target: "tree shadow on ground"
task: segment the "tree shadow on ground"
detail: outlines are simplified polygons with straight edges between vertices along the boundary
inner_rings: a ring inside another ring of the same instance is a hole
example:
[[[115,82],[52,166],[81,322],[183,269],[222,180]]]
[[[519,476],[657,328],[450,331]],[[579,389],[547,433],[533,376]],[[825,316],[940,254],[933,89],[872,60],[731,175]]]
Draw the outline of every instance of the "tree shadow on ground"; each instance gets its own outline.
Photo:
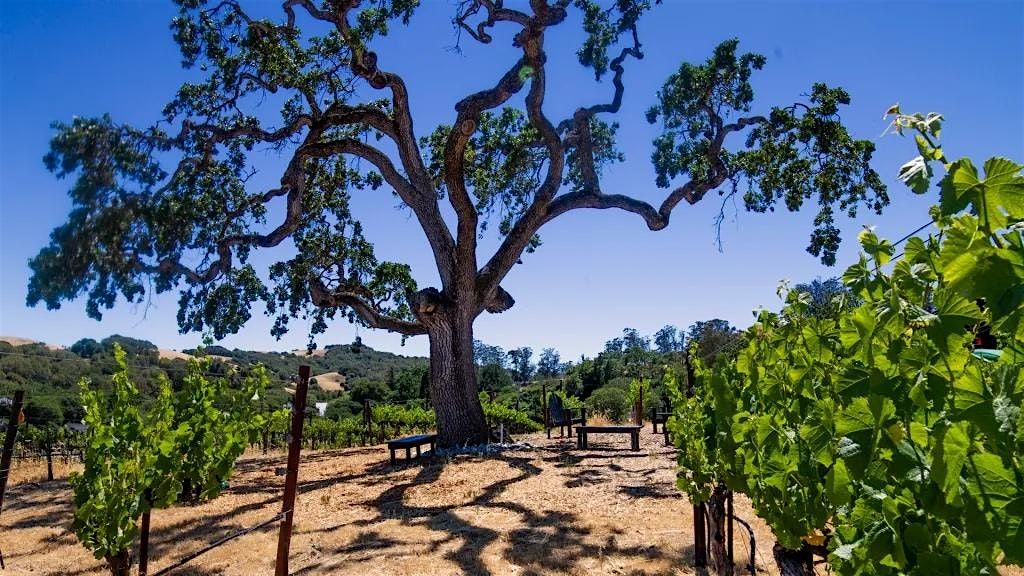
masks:
[[[592,468],[578,470],[574,478],[567,480],[564,485],[568,488],[576,488],[606,483],[610,481],[607,474],[599,470]]]
[[[679,491],[674,489],[666,489],[660,486],[644,485],[638,486],[619,486],[619,493],[630,498],[674,499],[682,499],[683,497]]]
[[[457,564],[462,574],[493,575],[482,557],[484,550],[501,538],[509,544],[499,553],[507,561],[522,568],[525,574],[546,574],[557,571],[570,572],[579,567],[581,562],[615,555],[667,560],[673,567],[689,563],[685,558],[670,557],[666,552],[650,545],[624,546],[617,543],[614,531],[603,541],[593,541],[590,531],[573,512],[554,510],[537,510],[500,498],[512,486],[541,474],[544,470],[536,464],[537,453],[507,452],[488,458],[502,461],[514,471],[514,476],[491,483],[469,501],[451,504],[417,506],[409,503],[407,496],[412,488],[437,482],[446,464],[439,461],[422,463],[414,479],[394,484],[366,504],[377,511],[374,517],[348,523],[365,529],[388,521],[398,521],[404,526],[424,527],[441,536],[408,554],[435,554],[445,545],[456,544],[457,548],[444,553],[445,558]],[[362,534],[353,542],[326,553],[324,558],[301,568],[294,574],[318,574],[330,568],[332,554],[343,554],[393,542],[374,531]],[[459,512],[473,508],[509,512],[521,517],[519,527],[507,532],[469,521]],[[585,469],[571,482],[592,483],[608,481],[601,470]],[[405,553],[392,545],[388,556],[395,557]],[[369,467],[368,472],[382,472],[386,464]],[[549,458],[558,461],[558,455]]]

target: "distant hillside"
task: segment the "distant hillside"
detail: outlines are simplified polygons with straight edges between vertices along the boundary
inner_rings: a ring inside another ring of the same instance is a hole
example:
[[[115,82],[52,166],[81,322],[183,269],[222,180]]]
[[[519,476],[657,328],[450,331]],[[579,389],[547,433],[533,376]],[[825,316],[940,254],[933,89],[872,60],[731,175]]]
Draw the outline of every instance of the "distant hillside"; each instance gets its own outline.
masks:
[[[0,337],[0,397],[11,396],[16,389],[25,389],[29,400],[26,415],[30,423],[77,421],[82,418],[77,383],[83,378],[89,379],[94,386],[105,387],[115,367],[112,351],[115,342],[120,343],[127,353],[132,376],[144,398],[150,398],[158,388],[159,378],[166,377],[174,384],[181,381],[189,358],[199,355],[209,356],[211,363],[207,371],[213,375],[245,375],[256,363],[265,366],[270,373],[271,384],[261,404],[268,409],[284,405],[288,400],[286,386],[302,364],[309,364],[318,384],[310,388],[309,402],[328,401],[346,394],[345,390],[368,389],[379,395],[390,395],[398,383],[414,376],[417,382],[428,365],[427,358],[404,356],[378,351],[359,343],[329,346],[313,355],[306,355],[304,350],[292,352],[256,352],[212,346],[202,350],[192,349],[181,351],[162,349],[147,341],[115,335],[99,341],[85,338],[66,348],[11,336]]]
[[[396,374],[404,369],[426,367],[428,360],[423,357],[404,356],[375,350],[363,344],[353,345],[330,345],[309,355],[303,350],[284,352],[257,352],[213,346],[203,349],[207,355],[215,355],[227,361],[233,361],[243,366],[260,363],[284,381],[297,372],[300,365],[309,364],[313,375],[335,372],[346,377],[349,387],[361,380],[372,380],[387,382],[394,379],[392,371]],[[200,353],[195,349],[185,349],[184,353],[193,354]]]

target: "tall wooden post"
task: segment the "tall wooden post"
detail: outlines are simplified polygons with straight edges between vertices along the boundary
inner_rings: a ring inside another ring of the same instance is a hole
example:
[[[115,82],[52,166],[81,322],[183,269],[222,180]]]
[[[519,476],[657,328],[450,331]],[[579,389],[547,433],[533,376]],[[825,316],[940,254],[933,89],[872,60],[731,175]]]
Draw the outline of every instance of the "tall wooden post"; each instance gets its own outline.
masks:
[[[291,535],[293,525],[298,473],[308,386],[308,382],[310,375],[310,366],[304,365],[299,367],[299,376],[294,397],[285,486],[282,510],[284,516],[281,522],[275,569],[275,576],[285,576],[289,575],[288,562]]]
[[[149,539],[150,529],[150,515],[151,511],[148,508],[142,516],[142,521],[140,533],[139,563],[138,576],[147,576],[148,572]]]
[[[363,418],[366,429],[366,443],[371,446],[374,443],[372,427],[372,413],[369,400],[363,400]]]
[[[706,522],[706,504],[693,505],[693,513],[694,553],[694,566],[697,568],[706,568],[707,564],[707,545]]]
[[[18,426],[24,399],[24,390],[17,390],[15,394],[13,403],[8,420],[8,425],[5,437],[2,453],[0,456],[0,511],[2,511],[3,501],[15,443]],[[0,569],[5,569],[2,550],[0,552]]]
[[[727,572],[728,576],[734,575],[734,538],[733,501],[733,492],[730,490],[727,497],[727,538],[728,542],[727,553],[727,563],[728,561]]]
[[[636,424],[642,426],[643,422],[644,391],[644,387],[641,379],[639,389],[639,395],[638,404],[636,408],[636,413],[637,417]]]
[[[24,404],[24,390],[19,390],[15,392],[13,403],[8,420],[8,424],[3,447],[2,456],[0,456],[0,511],[2,511],[2,506],[16,438],[19,417]]]
[[[53,470],[53,450],[52,441],[48,441],[46,445],[47,453],[46,457],[47,461],[47,471],[48,481],[53,481],[54,477]]]
[[[545,427],[548,439],[550,439],[550,416],[548,408],[546,382],[542,384],[542,395],[541,399],[542,405],[542,412],[544,420]]]

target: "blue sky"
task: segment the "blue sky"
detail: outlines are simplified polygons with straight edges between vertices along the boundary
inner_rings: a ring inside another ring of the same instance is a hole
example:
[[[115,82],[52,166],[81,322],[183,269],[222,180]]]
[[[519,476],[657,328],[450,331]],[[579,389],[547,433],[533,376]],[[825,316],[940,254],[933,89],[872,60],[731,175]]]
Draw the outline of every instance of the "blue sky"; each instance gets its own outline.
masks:
[[[512,271],[503,285],[517,300],[515,308],[501,315],[482,315],[475,326],[478,339],[505,347],[556,347],[567,360],[593,354],[627,325],[649,334],[668,323],[684,327],[698,320],[720,317],[744,328],[757,306],[776,307],[775,285],[783,278],[796,282],[837,275],[856,258],[855,233],[864,225],[875,225],[883,236],[896,239],[925,223],[934,194],[916,197],[894,179],[898,167],[915,154],[912,140],[882,135],[882,111],[898,100],[906,111],[939,111],[946,116],[943,138],[948,157],[1002,155],[1024,161],[1024,2],[690,2],[667,0],[640,24],[646,59],[628,64],[619,145],[628,160],[606,173],[604,188],[658,202],[663,192],[655,187],[649,156],[655,130],[642,117],[664,79],[684,60],[703,61],[719,41],[738,36],[742,49],[766,54],[769,63],[755,78],[755,112],[794,101],[817,80],[847,88],[854,103],[841,114],[856,136],[877,141],[875,168],[890,186],[892,204],[882,216],[865,213],[840,223],[845,237],[836,268],[826,268],[804,251],[814,212],[730,215],[723,229],[724,252],[716,249],[711,220],[720,208],[717,196],[695,206],[679,206],[668,229],[652,234],[635,215],[612,211],[576,211],[542,229],[543,246]],[[122,333],[177,349],[196,345],[200,336],[177,334],[175,294],[156,296],[148,307],[122,303],[99,322],[86,318],[83,302],[66,303],[58,312],[26,307],[27,260],[46,244],[49,232],[63,222],[70,208],[65,182],[56,180],[42,165],[53,121],[108,112],[117,120],[148,126],[186,76],[167,27],[174,10],[170,2],[102,2],[7,0],[0,2],[0,332],[68,345],[80,338]],[[490,85],[515,57],[503,34],[488,48],[464,42],[462,54],[453,52],[452,1],[427,0],[408,29],[397,29],[379,50],[381,66],[406,75],[419,135],[454,117],[453,103],[465,94]],[[437,276],[420,230],[387,194],[365,194],[352,202],[381,258],[409,262],[421,286],[433,284]],[[579,105],[607,99],[610,83],[595,84],[572,56],[582,36],[565,25],[549,33],[549,115],[559,119]],[[307,338],[301,322],[280,342],[269,335],[270,321],[258,313],[242,331],[221,343],[229,347],[278,351],[303,346]],[[426,354],[426,337],[412,338],[402,347],[397,335],[362,329],[359,336],[372,347],[408,354]],[[342,320],[317,340],[321,344],[351,342],[355,328]],[[281,159],[270,157],[253,160],[266,182],[273,182]],[[274,14],[279,3],[257,3],[256,12]],[[490,235],[481,244],[481,254],[496,245]]]

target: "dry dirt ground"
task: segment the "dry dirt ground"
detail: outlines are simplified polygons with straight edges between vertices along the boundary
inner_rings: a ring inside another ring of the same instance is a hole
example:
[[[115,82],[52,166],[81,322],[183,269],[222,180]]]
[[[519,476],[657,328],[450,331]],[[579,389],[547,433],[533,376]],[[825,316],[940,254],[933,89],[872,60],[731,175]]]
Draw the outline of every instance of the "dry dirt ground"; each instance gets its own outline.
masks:
[[[674,452],[646,427],[641,435],[641,452],[630,452],[627,436],[591,436],[589,450],[577,450],[573,440],[531,435],[520,438],[535,447],[484,458],[461,456],[447,461],[424,459],[391,467],[384,446],[305,453],[302,460],[290,564],[292,574],[387,575],[693,575],[692,507],[674,486]],[[71,490],[65,479],[45,482],[45,464],[25,463],[15,467],[0,519],[0,546],[6,562],[5,575],[105,575],[105,566],[81,546],[71,530]],[[222,538],[274,516],[280,511],[284,479],[274,472],[285,465],[284,453],[251,454],[242,458],[228,488],[220,497],[203,505],[154,511],[152,518],[150,574]],[[178,575],[260,575],[273,573],[278,531],[275,523],[222,545],[172,573]],[[736,497],[736,515],[753,523],[757,538],[757,573],[775,574],[769,529],[753,514],[745,498]],[[737,566],[745,566],[748,558],[746,533],[736,525]],[[69,469],[58,464],[54,473],[64,479]]]

